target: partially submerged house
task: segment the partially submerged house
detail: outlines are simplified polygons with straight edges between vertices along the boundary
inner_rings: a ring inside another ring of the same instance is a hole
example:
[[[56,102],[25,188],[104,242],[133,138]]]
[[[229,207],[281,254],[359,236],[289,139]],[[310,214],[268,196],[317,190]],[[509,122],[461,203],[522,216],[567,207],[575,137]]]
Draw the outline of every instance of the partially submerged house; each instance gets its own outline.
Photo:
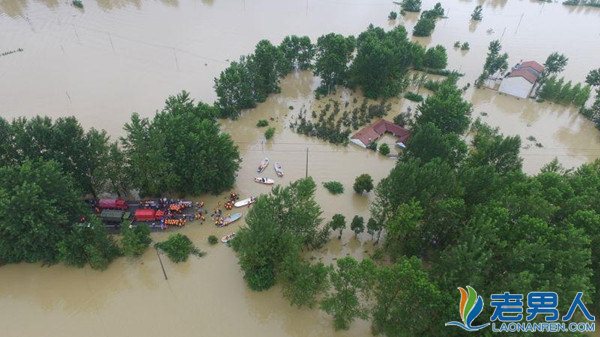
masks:
[[[355,144],[364,148],[366,148],[372,143],[378,140],[384,133],[389,133],[397,138],[396,144],[401,147],[405,147],[406,142],[410,137],[411,132],[403,127],[383,119],[380,120],[360,130],[351,137],[350,141]]]
[[[503,93],[521,98],[528,98],[533,92],[544,69],[542,65],[534,61],[526,61],[515,65],[502,81],[498,90]]]

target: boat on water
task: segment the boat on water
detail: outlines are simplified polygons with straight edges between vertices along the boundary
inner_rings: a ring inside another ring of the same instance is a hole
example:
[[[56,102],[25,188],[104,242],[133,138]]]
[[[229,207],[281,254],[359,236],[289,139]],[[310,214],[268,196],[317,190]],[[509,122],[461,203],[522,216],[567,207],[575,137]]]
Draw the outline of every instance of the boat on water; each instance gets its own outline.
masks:
[[[260,163],[258,167],[257,172],[259,173],[263,172],[268,165],[269,163],[269,159],[265,157]]]
[[[238,220],[242,217],[242,213],[235,213],[223,219],[222,223],[218,226],[221,227],[227,226],[234,222]]]
[[[227,243],[233,239],[235,237],[236,233],[235,232],[230,234],[229,234],[222,237],[221,240],[222,243]]]
[[[261,184],[270,185],[274,184],[274,180],[269,178],[261,177],[257,177],[253,180],[256,182]]]
[[[252,197],[244,199],[238,201],[234,203],[234,206],[240,208],[238,207],[243,207],[253,203],[257,200],[256,199],[255,197]]]
[[[274,169],[278,177],[283,177],[284,174],[283,169],[280,163],[276,162],[274,165]]]

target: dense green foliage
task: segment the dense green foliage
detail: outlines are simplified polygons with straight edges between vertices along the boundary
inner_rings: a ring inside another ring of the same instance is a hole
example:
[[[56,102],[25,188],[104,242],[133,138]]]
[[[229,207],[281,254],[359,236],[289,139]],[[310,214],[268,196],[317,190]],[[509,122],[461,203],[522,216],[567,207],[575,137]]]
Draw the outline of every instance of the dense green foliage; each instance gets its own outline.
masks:
[[[406,151],[388,177],[384,178],[376,188],[376,199],[372,207],[373,218],[384,224],[386,235],[384,251],[393,260],[404,264],[408,257],[414,256],[424,261],[428,268],[417,273],[415,263],[408,275],[397,269],[391,279],[421,274],[417,281],[424,286],[422,295],[416,289],[402,295],[428,299],[419,303],[431,305],[423,317],[397,314],[386,317],[414,319],[420,324],[405,323],[384,325],[378,322],[378,310],[373,311],[373,329],[393,336],[404,335],[396,328],[415,327],[407,334],[444,336],[455,332],[443,328],[443,323],[456,317],[454,291],[457,285],[471,285],[487,296],[501,288],[526,293],[536,289],[550,289],[567,298],[572,298],[574,289],[582,289],[587,295],[586,303],[598,303],[594,291],[600,284],[600,278],[595,273],[600,256],[593,243],[599,236],[598,200],[600,188],[600,162],[585,165],[575,170],[563,170],[557,162],[550,164],[534,177],[523,174],[519,152],[521,144],[519,137],[506,137],[477,120],[471,129],[469,152],[461,136],[466,129],[448,130],[431,123],[419,123]],[[400,299],[384,306],[404,310]],[[439,104],[439,111],[448,111],[447,102]],[[468,112],[454,118],[468,120]],[[570,301],[558,305],[562,313]],[[397,287],[401,292],[412,287]],[[389,287],[384,295],[394,294]]]
[[[572,81],[565,82],[564,78],[557,79],[555,75],[544,80],[544,83],[538,93],[540,98],[562,104],[572,104],[578,107],[583,107],[589,98],[591,93],[591,87],[588,85],[583,85],[579,83],[573,86]]]
[[[122,234],[121,241],[122,251],[125,256],[139,256],[143,254],[147,249],[152,241],[150,234],[150,229],[148,225],[144,224],[139,224],[134,226],[129,224],[123,223],[121,233]]]
[[[374,186],[372,177],[368,174],[362,174],[357,177],[356,177],[355,181],[353,185],[353,190],[354,188],[355,192],[361,194],[365,192],[370,192],[373,188]]]
[[[203,256],[205,253],[196,248],[191,240],[185,235],[178,233],[174,234],[171,234],[166,241],[160,242],[155,244],[155,248],[160,249],[166,253],[170,260],[176,263],[183,262],[187,261],[190,255],[195,255],[199,257]]]
[[[474,21],[481,21],[483,17],[482,12],[482,7],[481,5],[477,5],[471,15],[471,19]]]
[[[210,245],[214,245],[218,243],[219,242],[218,238],[214,235],[209,235],[211,236],[208,236],[207,240]]]
[[[157,113],[153,119],[142,118],[137,114],[133,114],[130,122],[125,125],[126,136],[122,138],[123,148],[127,158],[126,165],[133,187],[138,188],[142,195],[157,196],[167,193],[195,195],[208,192],[219,193],[230,188],[234,182],[236,173],[239,168],[240,158],[238,150],[228,134],[220,132],[216,119],[217,109],[203,103],[195,103],[186,91],[178,95],[169,97],[163,110]]]
[[[417,109],[419,113],[416,118],[416,124],[421,125],[432,123],[438,128],[446,133],[453,133],[462,134],[467,130],[470,122],[471,104],[465,101],[462,97],[462,92],[451,83],[447,82],[443,82],[441,86],[436,90],[434,95],[429,96]]]
[[[268,289],[275,284],[278,275],[287,266],[295,268],[303,268],[289,261],[284,264],[285,259],[298,258],[301,247],[318,248],[327,240],[329,232],[328,227],[319,230],[321,209],[315,201],[314,196],[316,186],[311,177],[291,183],[288,187],[275,186],[271,194],[260,196],[245,218],[247,227],[243,227],[232,241],[232,246],[238,255],[240,265],[249,288],[259,291]],[[293,274],[297,275],[296,271],[287,271]],[[296,291],[287,289],[292,293]]]
[[[440,45],[436,45],[435,47],[430,48],[426,51],[425,56],[422,64],[426,67],[436,69],[442,69],[446,68],[447,64],[447,53],[444,47]]]
[[[279,47],[283,53],[285,60],[283,68],[283,73],[288,73],[293,70],[306,70],[312,68],[312,61],[315,55],[315,49],[308,36],[299,37],[295,35],[290,36],[286,36]]]
[[[414,65],[415,58],[413,54],[415,46],[408,39],[406,30],[400,26],[386,32],[381,28],[370,25],[368,29],[360,34],[356,41],[356,56],[350,68],[350,81],[353,86],[360,86],[363,90],[364,95],[369,98],[392,97],[398,95],[406,86],[405,77],[409,68]]]
[[[432,17],[428,15],[423,15],[425,11],[421,16],[416,25],[414,26],[413,31],[413,35],[419,37],[427,37],[431,35],[435,28],[436,23],[435,18]]]
[[[0,146],[0,157],[1,165],[20,164],[28,160],[52,160],[59,164],[61,170],[73,177],[76,187],[84,193],[91,194],[95,196],[101,192],[123,193],[123,186],[127,185],[123,179],[122,165],[111,165],[114,159],[122,155],[116,145],[110,143],[105,131],[99,131],[92,128],[86,132],[74,117],[59,118],[53,121],[48,117],[37,116],[31,119],[19,118],[15,119],[10,123],[0,117],[0,135],[2,142]]]
[[[73,229],[58,245],[59,259],[68,265],[83,267],[86,263],[95,269],[104,270],[112,260],[121,254],[118,247],[112,238],[108,236],[105,227],[94,216],[90,222],[76,225]]]
[[[332,92],[336,85],[342,85],[346,83],[348,76],[348,70],[355,48],[356,41],[353,36],[345,37],[339,34],[329,33],[318,38],[316,46],[316,56],[314,68],[314,73],[321,78],[321,84],[317,92],[325,94]]]
[[[391,11],[388,16],[388,19],[391,20],[396,20],[398,15],[398,13],[394,11]]]
[[[59,166],[56,162],[33,161],[25,161],[21,165],[0,166],[0,261],[7,263],[30,262],[39,262],[53,263],[59,260],[58,244],[73,231],[81,216],[88,214],[72,179],[61,171]]]
[[[335,291],[327,295],[321,303],[321,307],[324,311],[333,316],[334,320],[334,326],[336,330],[349,328],[351,322],[356,318],[361,318],[366,319],[368,316],[368,308],[363,304],[363,300],[372,287],[376,266],[369,260],[364,260],[359,263],[351,257],[345,257],[337,260],[336,268],[330,275],[330,280]]]
[[[419,12],[421,9],[422,1],[420,0],[402,0],[401,5],[402,10],[408,12]]]
[[[344,192],[344,188],[343,184],[337,181],[331,181],[327,182],[324,182],[323,185],[330,193],[335,195],[340,194]]]

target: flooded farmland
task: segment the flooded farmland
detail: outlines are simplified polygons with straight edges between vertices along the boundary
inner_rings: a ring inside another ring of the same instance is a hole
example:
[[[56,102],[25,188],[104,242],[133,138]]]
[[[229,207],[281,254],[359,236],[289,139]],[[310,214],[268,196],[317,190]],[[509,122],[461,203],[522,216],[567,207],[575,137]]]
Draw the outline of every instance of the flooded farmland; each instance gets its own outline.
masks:
[[[230,61],[250,52],[263,37],[277,43],[288,34],[307,35],[314,39],[325,33],[359,34],[371,23],[387,28],[402,23],[410,30],[418,18],[415,14],[389,22],[387,12],[398,8],[391,1],[369,0],[237,1],[209,0],[197,1],[87,0],[82,11],[65,1],[0,0],[0,52],[23,48],[20,52],[0,57],[0,114],[6,118],[44,114],[53,117],[76,115],[85,127],[105,128],[114,138],[122,134],[122,127],[134,110],[147,117],[163,106],[165,97],[186,89],[198,100],[214,101],[213,79]],[[163,259],[169,279],[165,281],[154,249],[148,250],[139,260],[118,259],[104,272],[55,265],[49,268],[26,264],[0,267],[0,325],[5,336],[288,336],[369,336],[368,322],[356,321],[349,331],[334,333],[330,318],[319,310],[301,310],[291,307],[276,287],[265,293],[251,292],[244,284],[234,253],[224,245],[208,246],[205,238],[212,233],[220,237],[244,223],[222,228],[192,223],[182,230],[208,255],[179,265]],[[563,75],[574,81],[582,81],[589,70],[600,66],[600,9],[568,8],[556,3],[543,4],[536,1],[456,1],[443,1],[449,18],[440,20],[431,38],[418,39],[426,45],[443,44],[448,50],[449,68],[465,73],[459,84],[473,83],[481,71],[488,44],[493,39],[501,39],[511,65],[523,59],[542,61],[553,51],[564,52],[570,59]],[[235,121],[222,121],[222,125],[238,145],[244,161],[234,189],[243,196],[269,192],[267,187],[252,182],[257,163],[265,156],[282,163],[286,172],[283,184],[311,174],[318,184],[317,199],[324,209],[323,219],[335,213],[368,215],[369,198],[348,193],[333,197],[320,186],[322,182],[336,179],[349,190],[356,175],[367,172],[377,181],[387,175],[394,161],[353,146],[339,147],[292,133],[288,124],[301,109],[315,106],[313,91],[319,81],[308,72],[299,72],[282,79],[282,91]],[[465,97],[474,104],[474,114],[507,134],[522,136],[525,171],[533,173],[555,156],[568,168],[600,157],[600,133],[574,109],[552,104],[520,100],[488,90],[468,89]],[[348,230],[341,241],[333,240],[320,254],[325,262],[344,255],[362,256],[373,247],[366,233],[356,241]],[[271,118],[276,122],[275,140],[266,143],[256,121]],[[484,21],[474,25],[469,22],[470,13],[477,2],[484,5]],[[416,105],[404,99],[392,101],[392,115]],[[451,48],[455,41],[469,42],[472,50],[464,52]],[[223,197],[203,196],[210,209]],[[334,95],[350,101],[352,93],[342,90]],[[533,135],[543,148],[524,139]],[[423,8],[432,8],[434,1],[423,1]],[[154,234],[156,241],[166,237],[166,233]]]

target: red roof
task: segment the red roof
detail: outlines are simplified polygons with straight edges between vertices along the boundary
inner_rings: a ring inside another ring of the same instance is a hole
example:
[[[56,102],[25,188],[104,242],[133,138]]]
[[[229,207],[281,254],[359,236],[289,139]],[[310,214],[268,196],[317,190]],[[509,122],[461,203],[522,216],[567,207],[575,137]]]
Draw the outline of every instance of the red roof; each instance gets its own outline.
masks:
[[[536,82],[538,77],[532,72],[526,69],[516,69],[509,73],[510,74],[506,77],[522,77],[524,78],[532,84]]]
[[[388,132],[397,137],[399,142],[405,143],[410,136],[410,131],[400,126],[390,122],[380,118],[380,120],[371,125],[364,128],[360,130],[354,135],[350,138],[360,140],[367,147],[371,142],[376,141],[380,137],[386,132]]]
[[[540,73],[544,71],[544,66],[535,61],[527,61],[521,63],[521,67],[529,67],[535,70]]]

